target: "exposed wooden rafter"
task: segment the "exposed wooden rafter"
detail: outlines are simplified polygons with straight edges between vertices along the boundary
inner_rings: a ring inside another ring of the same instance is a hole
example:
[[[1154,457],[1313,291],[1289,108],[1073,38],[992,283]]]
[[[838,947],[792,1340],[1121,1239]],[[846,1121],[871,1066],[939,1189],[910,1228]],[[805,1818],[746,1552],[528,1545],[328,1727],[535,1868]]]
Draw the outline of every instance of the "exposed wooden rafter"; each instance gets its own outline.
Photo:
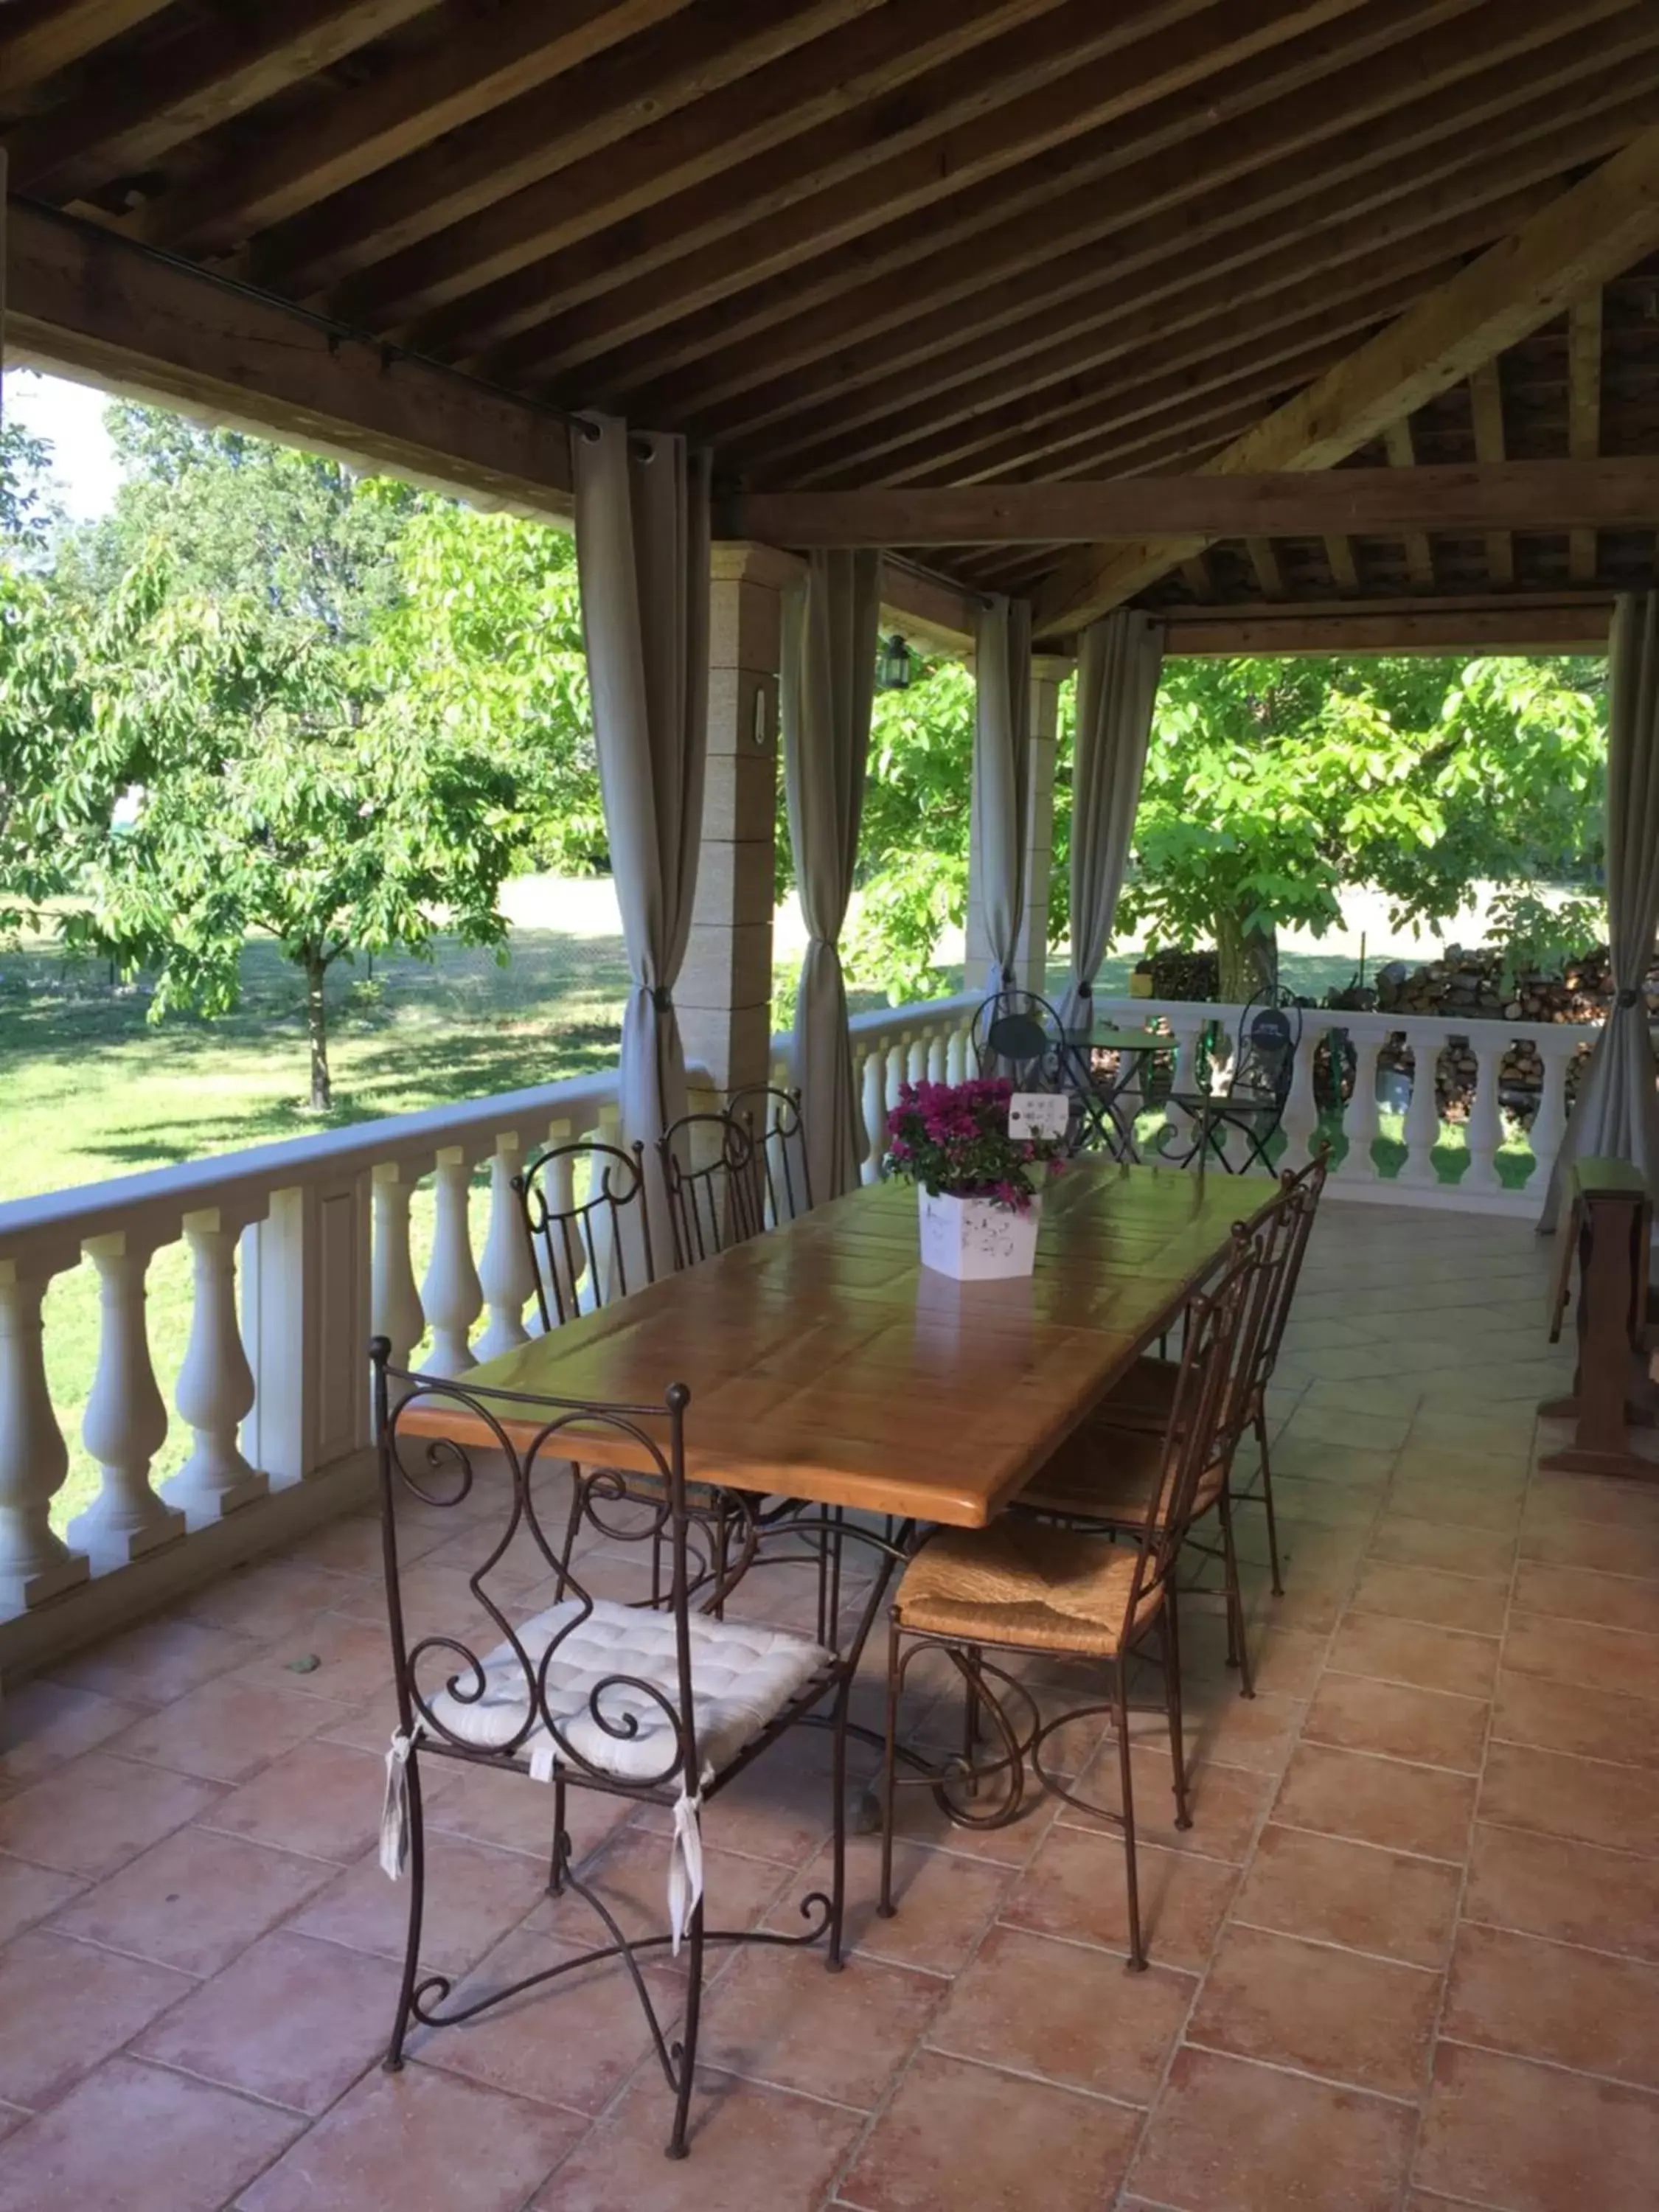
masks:
[[[1477,459],[1483,464],[1502,464],[1506,454],[1503,393],[1499,365],[1495,358],[1477,367],[1469,375],[1468,386]],[[1494,585],[1510,585],[1515,581],[1514,547],[1508,533],[1498,530],[1486,534],[1486,555],[1489,572]]]
[[[1478,651],[1522,653],[1605,650],[1613,605],[1610,599],[1595,607],[1519,605],[1502,611],[1468,611],[1325,613],[1310,607],[1275,614],[1170,625],[1165,652],[1173,656],[1267,656],[1275,654],[1448,653]]]
[[[1425,531],[1407,531],[1403,534],[1407,577],[1415,590],[1431,590],[1435,581],[1432,550]],[[1411,471],[1416,466],[1416,453],[1408,418],[1388,425],[1383,441],[1390,468]]]
[[[1601,368],[1603,311],[1602,295],[1599,287],[1575,301],[1569,310],[1569,384],[1568,404],[1569,452],[1575,459],[1594,459],[1601,452]],[[1577,528],[1569,534],[1569,575],[1573,581],[1586,581],[1595,574],[1597,557],[1595,533],[1591,528]]]

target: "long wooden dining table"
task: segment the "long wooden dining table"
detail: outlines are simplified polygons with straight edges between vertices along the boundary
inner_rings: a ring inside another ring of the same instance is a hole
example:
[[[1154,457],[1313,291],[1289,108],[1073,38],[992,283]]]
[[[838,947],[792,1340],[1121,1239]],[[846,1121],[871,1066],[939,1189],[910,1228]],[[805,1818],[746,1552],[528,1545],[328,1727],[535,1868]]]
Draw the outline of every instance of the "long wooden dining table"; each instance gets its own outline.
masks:
[[[574,1401],[660,1406],[669,1384],[686,1384],[685,1469],[689,1479],[919,1522],[972,1527],[988,1524],[1181,1310],[1224,1255],[1234,1224],[1253,1220],[1276,1194],[1269,1178],[1203,1178],[1172,1169],[1074,1162],[1046,1188],[1034,1274],[1013,1279],[959,1283],[920,1266],[915,1191],[897,1182],[866,1186],[474,1367],[458,1381],[468,1394],[502,1391]],[[398,1418],[401,1430],[485,1441],[453,1398],[410,1404]],[[489,1410],[519,1447],[541,1425],[532,1412],[493,1399]],[[629,1444],[608,1435],[605,1463],[629,1470]]]

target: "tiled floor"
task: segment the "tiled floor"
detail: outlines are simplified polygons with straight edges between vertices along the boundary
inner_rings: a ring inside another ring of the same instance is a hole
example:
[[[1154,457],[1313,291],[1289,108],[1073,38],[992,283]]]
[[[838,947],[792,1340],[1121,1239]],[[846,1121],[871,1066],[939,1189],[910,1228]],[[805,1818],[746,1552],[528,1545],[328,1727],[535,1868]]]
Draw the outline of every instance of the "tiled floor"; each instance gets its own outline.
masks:
[[[1542,1337],[1543,1255],[1525,1228],[1327,1204],[1280,1376],[1277,1459],[1289,1565],[1281,1601],[1251,1567],[1261,1695],[1239,1700],[1212,1612],[1189,1608],[1187,1643],[1196,1825],[1174,1831],[1157,1720],[1135,1753],[1153,1970],[1127,1975],[1121,1848],[1082,1814],[1044,1806],[1012,1830],[974,1837],[911,1810],[897,1918],[873,1917],[874,1846],[851,1849],[852,1963],[836,1978],[812,1955],[754,1950],[721,1962],[708,1999],[690,2160],[662,2158],[669,2103],[629,1990],[609,1972],[474,2027],[423,2036],[400,2077],[380,2072],[404,1899],[374,1860],[390,1675],[371,1525],[348,1521],[9,1698],[0,1734],[0,2212],[1650,2212],[1659,2191],[1659,1492],[1534,1473],[1532,1405],[1565,1371]],[[557,1960],[582,1936],[570,1905],[544,1894],[547,1799],[532,1784],[451,1775],[433,1790],[431,1963],[480,1987]],[[817,1877],[828,1814],[823,1741],[807,1736],[708,1815],[710,1909],[726,1923],[787,1923]],[[576,1799],[577,1836],[619,1913],[659,1915],[665,1857],[659,1820]],[[422,1604],[465,1604],[464,1541],[434,1513],[410,1522]],[[665,1965],[652,1978],[672,2014],[682,1985]]]

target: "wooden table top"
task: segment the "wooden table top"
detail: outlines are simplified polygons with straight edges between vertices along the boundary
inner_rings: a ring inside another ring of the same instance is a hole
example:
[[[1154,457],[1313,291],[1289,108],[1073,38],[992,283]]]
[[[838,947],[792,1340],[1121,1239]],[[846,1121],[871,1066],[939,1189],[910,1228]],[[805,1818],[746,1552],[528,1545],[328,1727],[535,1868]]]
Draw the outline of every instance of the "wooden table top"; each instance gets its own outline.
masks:
[[[687,1474],[753,1491],[963,1526],[988,1523],[1171,1319],[1220,1258],[1234,1221],[1253,1218],[1275,1194],[1267,1180],[1201,1179],[1175,1170],[1078,1162],[1048,1186],[1032,1278],[961,1284],[920,1267],[915,1190],[902,1183],[868,1186],[471,1370],[460,1383],[584,1400],[658,1403],[674,1381],[690,1387],[685,1430]],[[404,1428],[464,1437],[469,1425],[457,1410],[431,1401],[404,1413]],[[535,1425],[502,1419],[509,1435],[527,1441]],[[605,1464],[628,1465],[625,1454],[607,1447]]]

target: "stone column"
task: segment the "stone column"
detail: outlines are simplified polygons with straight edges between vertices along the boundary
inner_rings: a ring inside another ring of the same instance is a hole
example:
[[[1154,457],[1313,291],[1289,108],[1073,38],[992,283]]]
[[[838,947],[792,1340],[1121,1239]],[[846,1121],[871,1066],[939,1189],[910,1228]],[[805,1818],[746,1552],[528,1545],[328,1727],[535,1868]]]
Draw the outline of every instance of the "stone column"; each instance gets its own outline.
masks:
[[[1021,984],[1028,990],[1047,996],[1048,906],[1052,873],[1054,779],[1060,688],[1073,672],[1074,661],[1063,656],[1034,655],[1031,665],[1031,741],[1028,794],[1024,915],[1017,952],[1017,967]],[[964,988],[975,992],[985,987],[990,958],[980,896],[978,854],[970,853]]]
[[[781,591],[804,571],[793,556],[745,541],[722,541],[712,549],[708,745],[702,847],[690,942],[675,997],[686,1059],[708,1067],[717,1088],[725,1094],[769,1080],[775,823],[778,801],[778,687]]]

